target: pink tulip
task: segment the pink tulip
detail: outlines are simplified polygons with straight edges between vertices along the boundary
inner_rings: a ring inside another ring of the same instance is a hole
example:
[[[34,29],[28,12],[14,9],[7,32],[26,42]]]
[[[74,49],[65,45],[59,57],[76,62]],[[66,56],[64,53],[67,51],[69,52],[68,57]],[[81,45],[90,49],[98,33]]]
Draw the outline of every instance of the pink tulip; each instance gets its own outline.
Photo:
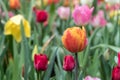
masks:
[[[81,26],[79,25],[84,25],[88,24],[91,18],[94,7],[91,8],[91,9],[86,5],[82,5],[84,6],[76,6],[74,10],[73,11],[72,16],[75,23],[75,24]]]
[[[70,8],[68,7],[64,7],[62,6],[58,8],[57,12],[60,18],[63,19],[67,20],[69,18],[70,14]]]
[[[94,16],[91,22],[92,26],[97,27],[99,26],[104,27],[107,23],[106,19],[104,17],[104,13],[101,9],[96,16]]]
[[[84,80],[101,80],[101,79],[96,77],[86,76]]]

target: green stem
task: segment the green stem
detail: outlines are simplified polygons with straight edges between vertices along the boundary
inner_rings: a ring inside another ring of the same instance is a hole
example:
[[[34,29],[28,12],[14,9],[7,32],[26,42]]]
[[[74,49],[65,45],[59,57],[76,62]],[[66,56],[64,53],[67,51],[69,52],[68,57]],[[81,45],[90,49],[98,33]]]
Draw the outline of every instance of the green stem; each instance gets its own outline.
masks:
[[[44,4],[43,0],[41,0],[41,9],[44,9]]]
[[[39,71],[37,71],[37,80],[41,80],[41,72]]]
[[[120,13],[118,16],[118,20],[117,20],[118,25],[119,37],[119,45],[118,45],[120,48],[120,23],[118,23],[119,20],[120,22]]]
[[[21,31],[22,39],[22,43],[24,50],[24,54],[25,52],[24,57],[25,63],[24,61],[25,66],[25,70],[24,79],[27,80],[28,80],[28,71],[30,63],[30,55],[28,54],[30,54],[29,50],[30,52],[27,40],[25,36],[24,27],[21,21]]]
[[[72,80],[72,72],[70,71],[67,72],[66,80]]]
[[[75,53],[75,80],[78,80],[78,67],[79,69],[78,57],[77,53]]]

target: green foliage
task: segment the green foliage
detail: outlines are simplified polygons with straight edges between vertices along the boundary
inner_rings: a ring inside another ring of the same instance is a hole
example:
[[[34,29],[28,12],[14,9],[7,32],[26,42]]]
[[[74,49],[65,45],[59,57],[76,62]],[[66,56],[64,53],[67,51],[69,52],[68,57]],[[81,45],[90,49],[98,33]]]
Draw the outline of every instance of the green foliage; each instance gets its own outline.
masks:
[[[61,3],[48,5],[47,6],[43,5],[42,9],[46,9],[49,14],[49,16],[46,27],[44,24],[36,22],[35,14],[33,11],[33,7],[35,4],[35,0],[20,0],[21,2],[21,8],[19,9],[10,9],[9,6],[8,0],[0,0],[0,7],[2,10],[2,12],[5,12],[5,18],[1,17],[1,12],[0,15],[0,66],[0,80],[22,80],[24,77],[24,80],[38,80],[37,77],[37,73],[34,67],[34,62],[32,59],[32,53],[35,45],[37,45],[38,51],[38,53],[43,53],[47,55],[49,60],[49,62],[48,67],[46,71],[41,71],[41,80],[74,80],[74,70],[70,72],[64,71],[63,68],[63,59],[65,55],[70,54],[74,56],[74,54],[66,50],[63,46],[61,41],[61,37],[65,29],[70,27],[75,26],[75,25],[71,17],[70,16],[68,20],[64,20],[60,19],[56,13],[57,8],[61,5],[63,1],[59,2]],[[78,53],[79,68],[79,72],[78,76],[79,80],[83,80],[84,77],[89,75],[93,77],[98,77],[102,79],[100,80],[111,80],[111,73],[112,69],[116,64],[113,57],[117,56],[117,53],[120,52],[120,24],[118,24],[118,21],[120,17],[120,15],[117,15],[117,19],[112,18],[111,20],[107,14],[106,17],[110,24],[108,24],[104,27],[94,27],[89,24],[85,26],[87,34],[88,40],[88,44],[86,48],[86,49],[81,52]],[[31,37],[26,39],[24,31],[23,24],[21,23],[21,27],[22,42],[18,43],[15,40],[12,36],[8,36],[4,35],[4,29],[3,31],[6,21],[10,20],[8,15],[9,11],[15,12],[14,13],[14,15],[18,14],[22,14],[29,22],[31,26]],[[95,9],[93,14],[95,15],[98,10],[100,9],[97,5],[97,0],[93,0],[93,5]],[[108,14],[107,10],[103,13]],[[103,9],[106,6],[102,6]]]

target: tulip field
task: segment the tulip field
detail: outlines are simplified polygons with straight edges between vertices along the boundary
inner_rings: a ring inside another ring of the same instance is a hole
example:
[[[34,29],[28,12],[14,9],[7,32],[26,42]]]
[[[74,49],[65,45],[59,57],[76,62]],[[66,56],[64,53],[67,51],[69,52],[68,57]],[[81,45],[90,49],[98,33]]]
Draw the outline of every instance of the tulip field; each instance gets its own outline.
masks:
[[[120,80],[120,0],[0,0],[0,80]]]

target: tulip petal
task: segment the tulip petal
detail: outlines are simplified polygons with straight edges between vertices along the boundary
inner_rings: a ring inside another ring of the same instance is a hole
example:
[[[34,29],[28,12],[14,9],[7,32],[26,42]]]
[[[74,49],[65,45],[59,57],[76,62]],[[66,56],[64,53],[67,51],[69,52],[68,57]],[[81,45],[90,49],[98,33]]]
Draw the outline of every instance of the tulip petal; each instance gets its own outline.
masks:
[[[15,24],[18,25],[20,25],[22,19],[24,19],[22,15],[18,14],[20,15],[17,15],[9,19]]]
[[[10,35],[12,32],[11,33],[12,27],[12,23],[13,22],[9,21],[5,24],[4,31],[5,36],[6,35]]]
[[[31,35],[30,26],[27,20],[24,19],[23,22],[25,34],[26,37],[30,37]]]
[[[18,25],[12,25],[13,29],[12,27],[12,34],[16,41],[19,42],[21,41],[21,37],[20,26]]]

